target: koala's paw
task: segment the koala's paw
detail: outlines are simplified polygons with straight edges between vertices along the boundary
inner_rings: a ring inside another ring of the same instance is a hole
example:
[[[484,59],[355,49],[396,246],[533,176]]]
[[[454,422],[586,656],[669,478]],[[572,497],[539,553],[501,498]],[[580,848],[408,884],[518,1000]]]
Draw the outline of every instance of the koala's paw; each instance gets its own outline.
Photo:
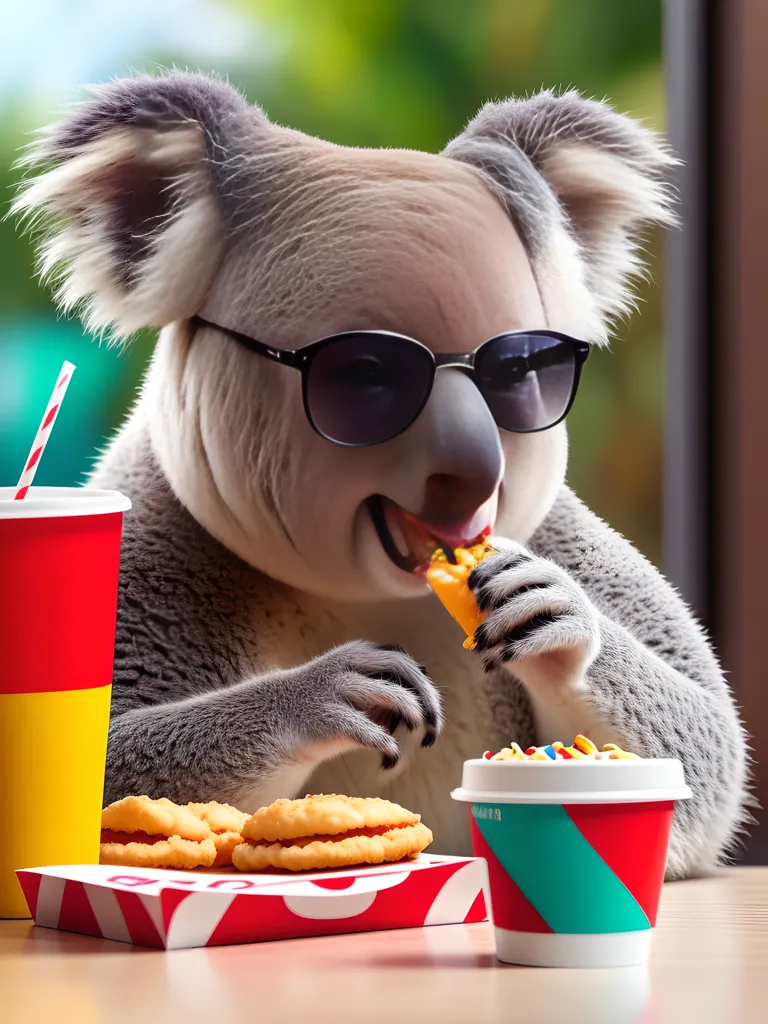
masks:
[[[477,648],[488,671],[507,664],[522,681],[529,684],[580,685],[586,670],[598,654],[600,646],[598,613],[580,586],[563,569],[551,562],[533,555],[520,544],[512,549],[484,560],[471,573],[468,582],[480,609],[488,615],[474,635]]]
[[[394,734],[400,724],[410,731],[420,730],[424,733],[421,743],[423,747],[431,746],[443,729],[443,716],[440,695],[426,673],[405,651],[394,645],[377,645],[361,640],[345,644],[316,659],[306,667],[312,707],[311,740],[312,744],[337,743],[340,748],[359,746],[379,751],[382,755],[382,766],[386,769],[394,768],[401,756],[400,746]]]

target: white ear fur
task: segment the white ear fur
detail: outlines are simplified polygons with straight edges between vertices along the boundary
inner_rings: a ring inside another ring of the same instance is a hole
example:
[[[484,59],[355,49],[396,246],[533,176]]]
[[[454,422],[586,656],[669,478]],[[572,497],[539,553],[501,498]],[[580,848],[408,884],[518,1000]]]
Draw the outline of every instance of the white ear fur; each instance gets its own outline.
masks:
[[[215,275],[223,251],[223,234],[216,200],[206,167],[206,154],[202,128],[193,120],[167,131],[128,125],[114,128],[75,150],[64,162],[41,175],[24,188],[11,209],[33,220],[50,213],[57,224],[40,251],[39,271],[44,278],[57,281],[56,300],[65,311],[80,307],[88,329],[100,332],[107,330],[115,337],[127,337],[143,327],[158,327],[193,314],[199,307]],[[123,204],[131,205],[131,188],[142,181],[153,195],[158,213],[140,223],[126,222]],[[137,243],[140,247],[133,260],[125,256]]]
[[[588,100],[571,90],[558,95],[547,89],[532,96],[486,104],[444,152],[476,167],[495,183],[497,193],[526,236],[545,300],[560,323],[563,315],[583,324],[582,336],[598,344],[607,340],[610,323],[633,307],[632,278],[643,274],[642,247],[644,230],[654,225],[671,226],[676,220],[671,209],[671,191],[664,178],[676,162],[659,136],[633,119],[616,113],[606,104]]]
[[[542,160],[540,169],[564,206],[588,266],[595,269],[587,276],[599,315],[609,321],[628,312],[632,305],[631,279],[643,273],[643,265],[638,249],[638,233],[649,223],[671,226],[676,221],[669,207],[669,192],[662,182],[646,175],[616,154],[582,143],[553,146]]]

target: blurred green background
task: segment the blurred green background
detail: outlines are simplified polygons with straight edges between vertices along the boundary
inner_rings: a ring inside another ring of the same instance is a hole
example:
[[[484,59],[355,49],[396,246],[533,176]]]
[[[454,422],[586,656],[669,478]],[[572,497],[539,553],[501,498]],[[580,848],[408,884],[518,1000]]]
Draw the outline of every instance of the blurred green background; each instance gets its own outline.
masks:
[[[377,0],[79,0],[5,4],[0,42],[0,182],[6,205],[20,174],[11,166],[32,131],[78,97],[78,86],[163,65],[220,71],[279,122],[342,144],[440,150],[486,100],[549,86],[573,86],[664,129],[660,0]],[[32,247],[9,219],[0,222],[0,483],[15,482],[62,360],[69,357],[78,368],[35,483],[78,484],[133,400],[154,340],[146,334],[122,354],[83,336],[78,321],[57,318],[48,294],[34,280]],[[661,550],[661,462],[664,391],[660,238],[649,239],[652,280],[639,288],[639,311],[617,331],[611,350],[591,357],[571,420],[570,482],[591,506],[659,565]]]

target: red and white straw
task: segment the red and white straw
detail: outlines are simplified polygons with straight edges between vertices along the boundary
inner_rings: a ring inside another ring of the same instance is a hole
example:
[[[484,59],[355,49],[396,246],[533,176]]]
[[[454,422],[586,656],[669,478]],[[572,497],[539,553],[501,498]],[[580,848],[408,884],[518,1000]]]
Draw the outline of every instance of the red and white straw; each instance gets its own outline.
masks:
[[[76,366],[66,360],[63,364],[39,427],[23,471],[18,482],[14,500],[20,500],[24,498],[31,486],[42,455],[51,433],[65,394]]]

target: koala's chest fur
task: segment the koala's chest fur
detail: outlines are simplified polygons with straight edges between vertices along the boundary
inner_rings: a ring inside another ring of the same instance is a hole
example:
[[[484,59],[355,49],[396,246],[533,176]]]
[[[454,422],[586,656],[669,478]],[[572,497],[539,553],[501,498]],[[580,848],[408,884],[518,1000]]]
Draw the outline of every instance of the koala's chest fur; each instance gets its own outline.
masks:
[[[359,637],[378,643],[397,643],[427,668],[443,699],[446,719],[445,733],[433,748],[425,750],[404,729],[397,732],[405,757],[393,772],[381,771],[379,755],[363,751],[349,753],[322,764],[303,787],[304,792],[338,792],[356,795],[386,797],[422,814],[435,835],[434,851],[458,853],[470,851],[467,808],[451,800],[450,791],[460,783],[463,760],[481,755],[484,749],[501,747],[515,737],[525,743],[533,740],[530,712],[522,689],[509,674],[487,675],[476,656],[462,648],[463,633],[433,597],[381,605],[338,606],[312,597],[294,594],[273,596],[269,620],[258,623],[261,667],[287,667],[298,665],[336,645]]]
[[[277,797],[326,792],[388,797],[423,815],[435,835],[434,851],[456,853],[469,851],[467,809],[451,800],[450,791],[459,783],[463,761],[516,739],[524,744],[534,739],[529,704],[519,684],[508,674],[485,674],[478,657],[462,648],[463,633],[433,596],[375,605],[343,605],[291,590],[245,565],[214,541],[176,502],[144,443],[128,446],[128,437],[94,475],[93,485],[118,488],[131,495],[134,503],[124,528],[113,713],[205,693],[277,670],[296,667],[340,644],[357,639],[401,645],[428,673],[442,695],[446,724],[443,735],[431,749],[422,749],[416,736],[397,730],[404,756],[394,771],[381,771],[381,756],[359,750],[324,762],[307,781],[297,774],[293,784],[286,778]]]

